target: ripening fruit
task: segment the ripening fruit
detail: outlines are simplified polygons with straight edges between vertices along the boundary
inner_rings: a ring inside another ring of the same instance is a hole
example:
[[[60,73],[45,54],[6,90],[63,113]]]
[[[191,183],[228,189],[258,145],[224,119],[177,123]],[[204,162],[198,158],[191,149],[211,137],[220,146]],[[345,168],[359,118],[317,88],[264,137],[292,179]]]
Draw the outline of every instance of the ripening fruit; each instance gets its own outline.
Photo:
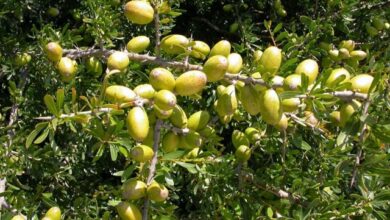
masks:
[[[168,197],[169,193],[168,189],[163,185],[158,183],[154,181],[148,186],[147,191],[148,198],[153,201],[157,202],[161,202],[165,201]]]
[[[77,63],[73,60],[67,57],[62,57],[64,58],[61,58],[57,65],[57,68],[61,76],[61,80],[65,82],[69,82],[75,77],[77,70]]]
[[[348,71],[346,69],[342,68],[338,68],[333,70],[332,71],[325,83],[326,86],[328,87],[332,87],[336,86],[336,83],[339,84],[340,84],[349,80],[350,79],[350,75]],[[339,81],[339,77],[344,77],[344,80]],[[338,83],[337,82],[338,80]]]
[[[55,62],[59,61],[62,57],[62,53],[63,54],[62,48],[58,43],[54,42],[51,42],[47,44],[45,48],[45,51],[47,55],[48,59],[54,62]]]
[[[157,92],[154,97],[154,101],[155,105],[156,105],[163,110],[170,110],[174,108],[177,102],[176,97],[171,91],[167,90],[161,90]]]
[[[235,153],[236,159],[240,162],[244,162],[248,161],[251,155],[251,150],[248,146],[244,145],[242,145],[238,147]]]
[[[328,53],[330,58],[335,61],[338,61],[340,57],[339,56],[340,53],[338,49],[331,49],[333,50],[329,50]]]
[[[46,212],[45,217],[49,217],[52,220],[60,220],[61,218],[61,211],[59,207],[52,207]]]
[[[220,40],[222,41],[217,42],[212,48],[210,52],[210,57],[217,55],[220,55],[226,57],[230,54],[231,50],[231,45],[229,41],[225,40]]]
[[[269,124],[274,124],[278,123],[282,116],[282,110],[280,101],[278,95],[275,90],[271,89],[269,89],[260,94],[260,113],[264,121]]]
[[[352,40],[344,40],[340,43],[339,47],[340,49],[343,48],[347,49],[350,52],[354,50],[355,46],[355,42]]]
[[[257,92],[253,85],[245,85],[241,90],[240,100],[243,107],[249,114],[253,115],[257,115],[260,111],[260,101],[259,97],[260,95],[258,91]]]
[[[31,55],[27,54],[29,53],[24,53],[22,54],[18,53],[15,58],[15,65],[19,67],[23,66],[27,64],[31,61]]]
[[[245,129],[245,134],[248,139],[250,142],[250,143],[254,144],[261,139],[261,134],[259,130],[253,127],[249,127]]]
[[[356,59],[356,60],[360,61],[366,58],[367,57],[367,53],[361,50],[355,50],[351,52],[350,55],[352,59]]]
[[[185,143],[184,145],[185,149],[192,149],[197,147],[201,147],[203,144],[203,140],[201,136],[198,132],[190,130],[188,133],[183,136],[183,140]],[[180,147],[182,147],[181,145]]]
[[[360,74],[350,79],[350,83],[353,85],[351,87],[353,91],[354,91],[367,94],[370,88],[374,78],[371,75],[367,74]]]
[[[187,49],[189,44],[189,39],[186,37],[182,35],[176,34],[172,34],[174,35],[169,35],[165,37],[161,40],[161,49],[165,51],[166,53],[171,54],[180,54],[184,53]]]
[[[137,141],[141,142],[142,141],[147,137],[149,130],[149,121],[148,116],[143,108],[141,107],[136,106],[131,109],[128,114],[127,119],[127,125],[128,131],[131,137]]]
[[[341,125],[340,124],[340,111],[334,111],[330,113],[330,121],[337,126]]]
[[[233,53],[229,54],[227,58],[228,58],[228,67],[227,72],[235,74],[241,71],[243,65],[243,61],[241,55],[237,53]]]
[[[136,53],[140,53],[147,49],[150,44],[150,40],[148,37],[144,36],[139,36],[132,38],[127,44],[127,50],[130,52]]]
[[[302,79],[301,75],[295,74],[291,74],[284,79],[284,83],[283,88],[286,90],[297,90],[300,85],[301,87],[301,79]]]
[[[130,179],[123,184],[122,189],[122,198],[126,200],[136,200],[141,198],[145,196],[146,194],[147,185],[143,182],[135,179]]]
[[[340,48],[339,51],[339,58],[342,59],[346,59],[350,58],[350,54],[348,50],[345,48]]]
[[[180,142],[180,137],[173,132],[167,132],[164,136],[162,140],[162,149],[165,153],[169,153],[175,151],[176,151],[179,146]]]
[[[255,52],[254,50],[253,57],[253,61],[256,63],[258,63],[260,60],[263,54],[264,53],[260,50],[256,50]]]
[[[262,74],[263,74],[263,78],[268,78],[268,76],[273,76],[279,69],[281,64],[282,58],[282,50],[274,46],[271,46],[266,49],[263,53],[259,62],[259,66]]]
[[[47,12],[51,17],[55,17],[59,15],[59,9],[54,7],[50,7],[47,11]]]
[[[219,109],[219,113],[222,115],[233,115],[236,110],[238,106],[237,98],[236,95],[235,86],[233,85],[229,85],[224,91],[222,95],[219,97],[217,107]]]
[[[129,88],[124,86],[118,85],[110,85],[112,86],[108,86],[105,91],[105,94],[108,100],[113,103],[117,103],[121,104],[122,103],[131,102],[135,100],[136,98],[136,94]]]
[[[24,216],[20,215],[17,215],[15,216],[10,220],[26,220]]]
[[[210,114],[206,111],[198,111],[190,116],[188,120],[188,128],[195,131],[198,131],[206,127],[210,119]]]
[[[285,112],[293,112],[297,110],[298,110],[299,106],[301,103],[300,99],[298,98],[289,98],[287,99],[283,99],[281,102],[282,108],[284,113]]]
[[[148,146],[144,145],[138,145],[131,149],[131,150],[130,154],[131,158],[138,162],[143,163],[151,160],[154,154],[154,152],[152,148]]]
[[[188,120],[185,111],[178,105],[176,105],[173,109],[173,111],[169,119],[172,124],[176,127],[180,128],[184,128],[187,127]]]
[[[166,119],[170,118],[173,112],[173,109],[168,110],[164,110],[162,109],[158,106],[154,104],[153,107],[154,113],[157,118],[162,119]]]
[[[209,45],[202,41],[194,41],[191,49],[190,56],[191,56],[195,58],[204,60],[208,55],[210,53],[210,49]]]
[[[242,132],[238,130],[234,130],[232,134],[232,142],[234,147],[237,148],[242,145],[246,145],[249,146],[250,142],[247,136]]]
[[[87,71],[96,77],[98,77],[102,74],[103,70],[102,64],[98,59],[94,57],[91,57],[87,59],[86,63],[86,67]]]
[[[141,84],[134,88],[134,92],[139,96],[142,98],[147,99],[152,99],[154,97],[155,93],[155,91],[152,85],[148,84]]]
[[[119,215],[122,220],[142,220],[142,215],[140,211],[135,205],[125,201],[123,201],[117,205],[116,208]]]
[[[126,69],[130,62],[127,54],[123,52],[117,51],[116,51],[109,56],[107,60],[107,65],[110,70],[118,70],[122,72]]]
[[[286,114],[282,114],[282,116],[278,123],[274,124],[274,127],[280,131],[281,131],[281,132],[286,130],[288,126],[288,118],[284,115]]]
[[[295,70],[295,74],[301,75],[299,74],[305,74],[308,78],[309,85],[314,83],[314,82],[318,75],[319,69],[319,67],[316,61],[311,59],[307,59],[299,63],[299,64]]]
[[[210,82],[214,82],[219,80],[223,78],[228,68],[228,59],[225,57],[221,55],[216,55],[211,57],[204,63],[203,70],[207,77],[207,80]]]
[[[175,90],[178,95],[185,96],[189,96],[201,92],[206,85],[207,81],[207,77],[206,74],[201,71],[195,70],[191,70],[193,71],[188,71],[180,75],[176,80],[175,86]]]
[[[341,106],[339,112],[340,110],[340,121],[339,123],[340,127],[344,127],[348,121],[350,121],[351,118],[354,113],[361,107],[361,103],[355,100],[351,101],[353,102],[346,103],[342,105]]]
[[[152,86],[157,90],[168,90],[173,91],[175,87],[175,79],[172,73],[168,70],[164,68],[158,67],[152,70],[149,75],[149,81]]]
[[[125,6],[124,7],[124,11],[125,15],[129,21],[130,20],[133,23],[142,25],[147,24],[153,21],[154,15],[154,10],[150,4],[149,2],[132,0],[132,1],[127,2]]]

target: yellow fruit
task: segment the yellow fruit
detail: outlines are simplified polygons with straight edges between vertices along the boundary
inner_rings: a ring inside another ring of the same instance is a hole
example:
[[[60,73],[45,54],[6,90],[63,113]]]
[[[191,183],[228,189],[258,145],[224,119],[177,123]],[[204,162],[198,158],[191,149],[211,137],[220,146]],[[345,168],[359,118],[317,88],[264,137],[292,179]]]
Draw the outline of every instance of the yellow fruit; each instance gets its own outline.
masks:
[[[316,61],[311,59],[307,59],[299,63],[299,64],[295,70],[295,74],[301,75],[299,74],[304,74],[308,77],[309,81],[309,85],[314,83],[314,82],[318,75],[319,69],[319,67]]]
[[[363,60],[367,57],[367,53],[361,50],[355,50],[350,53],[351,58],[355,59],[359,61]]]
[[[165,186],[154,181],[148,186],[147,191],[148,198],[153,201],[158,202],[162,202],[166,200],[167,199],[169,195],[169,191],[168,190]]]
[[[124,11],[125,15],[129,21],[130,20],[133,23],[142,25],[147,24],[153,21],[154,15],[154,10],[150,4],[149,2],[132,0],[132,1],[127,2],[125,6],[124,7]]]
[[[224,91],[222,95],[219,97],[218,102],[217,108],[220,110],[221,115],[232,115],[235,111],[237,109],[238,105],[235,88],[234,85],[229,85]]]
[[[129,52],[140,53],[147,49],[150,44],[150,40],[148,37],[144,36],[139,36],[132,38],[127,44],[127,49]]]
[[[152,86],[157,90],[168,90],[173,91],[175,87],[175,79],[172,73],[168,70],[164,68],[158,67],[159,68],[155,68],[150,72],[149,77],[149,81]]]
[[[61,218],[61,211],[59,207],[52,207],[46,212],[45,217],[49,217],[52,220],[60,220]]]
[[[355,46],[355,42],[352,40],[344,40],[340,43],[339,47],[340,49],[343,48],[347,49],[349,51],[353,51]]]
[[[344,48],[340,48],[339,51],[339,58],[342,59],[346,59],[350,58],[350,54],[348,50],[349,49]]]
[[[149,121],[148,116],[143,108],[136,106],[138,107],[133,107],[129,112],[127,118],[127,125],[128,131],[131,137],[137,141],[141,142],[142,141],[147,137],[149,130]]]
[[[141,84],[134,88],[134,92],[139,96],[142,98],[147,99],[152,99],[154,97],[155,91],[152,85],[148,84]]]
[[[154,152],[152,148],[148,146],[144,145],[140,145],[133,147],[130,153],[131,158],[135,160],[136,161],[141,163],[146,162],[151,160],[154,154]]]
[[[350,79],[352,90],[358,92],[367,94],[370,88],[374,78],[371,75],[367,74],[360,74]]]
[[[298,98],[288,98],[290,99],[285,99],[281,101],[281,105],[282,105],[283,112],[293,112],[297,110],[298,110],[299,106],[301,103],[300,99]]]
[[[282,50],[274,46],[271,46],[266,49],[263,53],[259,62],[259,67],[264,78],[268,79],[267,78],[276,74],[280,67],[282,59]]]
[[[171,91],[167,90],[161,90],[157,92],[154,97],[154,102],[160,109],[165,110],[167,111],[172,109],[175,107],[176,103],[177,102],[176,97]]]
[[[53,220],[49,217],[45,216],[40,220]]]
[[[282,110],[280,101],[278,95],[275,90],[271,89],[269,89],[260,94],[260,112],[262,117],[265,122],[272,125],[278,123],[280,120],[282,116]]]
[[[225,125],[227,124],[233,119],[234,115],[219,115],[220,122]]]
[[[178,105],[176,105],[173,109],[173,111],[169,119],[172,124],[176,127],[180,128],[184,128],[187,127],[188,120],[185,111]]]
[[[264,53],[260,50],[256,50],[255,52],[254,50],[253,57],[253,61],[256,63],[258,63],[260,60],[263,54]]]
[[[188,133],[183,136],[183,140],[185,143],[184,145],[185,149],[192,149],[197,147],[201,147],[203,143],[203,140],[201,136],[198,132],[190,130]],[[179,147],[184,147],[182,146],[181,146]]]
[[[217,88],[217,96],[220,97],[223,95],[226,88],[224,85],[218,85]]]
[[[261,134],[259,130],[253,127],[249,127],[245,129],[245,134],[248,139],[250,142],[250,143],[254,144],[261,139]]]
[[[198,157],[200,149],[201,148],[197,147],[193,149],[188,152],[184,157],[184,158],[191,159],[189,158],[194,158]]]
[[[142,219],[142,215],[139,209],[133,204],[124,201],[124,202],[119,203],[116,207],[117,211],[119,215],[122,220],[140,220]]]
[[[174,133],[172,132],[167,132],[164,136],[162,140],[162,149],[165,153],[169,153],[175,151],[176,151],[179,146],[180,142],[180,137]]]
[[[286,114],[282,114],[282,116],[278,123],[277,123],[273,126],[280,131],[285,131],[287,129],[288,125],[288,118],[284,115]]]
[[[340,121],[339,123],[340,127],[344,127],[346,124],[346,123],[350,121],[353,114],[361,107],[361,103],[357,101],[353,100],[352,102],[346,103],[341,106],[339,112],[340,110]]]
[[[123,52],[117,51],[116,51],[109,56],[107,60],[107,65],[110,70],[118,70],[122,72],[125,71],[130,62],[127,54]]]
[[[29,53],[24,53],[22,54],[18,53],[15,58],[15,65],[19,67],[23,66],[27,64],[31,61],[31,55],[27,54]]]
[[[188,128],[195,131],[198,131],[206,127],[210,119],[210,114],[206,111],[198,111],[190,116],[188,120]]]
[[[135,100],[136,98],[136,94],[129,88],[124,86],[118,85],[111,85],[113,86],[108,86],[105,91],[105,94],[107,98],[110,102],[115,103],[121,104],[122,103],[131,102]]]
[[[225,40],[220,40],[222,41],[217,42],[212,48],[210,52],[210,57],[217,55],[220,55],[226,57],[230,54],[231,49],[231,45],[229,41]]]
[[[61,76],[61,80],[65,82],[70,82],[75,77],[77,70],[77,63],[69,58],[68,57],[64,57],[62,58],[61,58],[57,65],[57,68]]]
[[[284,79],[284,83],[283,88],[286,90],[298,90],[298,87],[301,86],[301,75],[295,74],[291,74]]]
[[[233,53],[229,54],[227,58],[228,58],[228,67],[227,72],[235,74],[241,71],[243,65],[243,61],[241,55],[237,53]]]
[[[132,179],[125,182],[122,187],[122,198],[126,200],[136,200],[141,198],[145,196],[146,194],[147,185],[143,182],[135,179]]]
[[[240,100],[243,107],[249,114],[253,115],[257,115],[260,111],[260,101],[259,97],[260,95],[258,91],[251,85],[245,85],[241,90]]]
[[[207,76],[207,80],[210,82],[214,82],[219,80],[223,78],[228,68],[228,62],[227,58],[221,55],[216,55],[211,57],[204,63],[203,70],[204,72]]]
[[[193,71],[188,71],[180,75],[176,80],[175,86],[175,90],[179,95],[184,96],[189,96],[201,92],[206,85],[207,81],[207,77],[206,74],[200,71],[196,70],[191,70]]]
[[[340,54],[339,50],[335,49],[331,49],[333,50],[329,50],[328,53],[331,59],[335,61],[338,61],[340,59],[339,54]]]
[[[10,220],[25,220],[27,219],[23,216],[21,215],[17,215],[15,216]]]
[[[235,153],[236,159],[240,162],[244,162],[248,161],[251,155],[251,150],[248,146],[244,145],[240,145],[237,149]]]
[[[195,58],[202,59],[202,60],[206,58],[210,52],[210,47],[205,42],[201,41],[194,41],[191,49],[190,56],[191,56]]]
[[[333,70],[332,71],[325,83],[326,86],[329,87],[334,87],[337,79],[340,77],[344,76],[345,77],[344,80],[338,82],[338,84],[340,84],[349,80],[350,79],[350,75],[348,71],[346,69],[342,68],[338,68]]]
[[[340,124],[340,111],[334,111],[330,113],[330,121],[337,126],[341,125]]]
[[[165,51],[166,53],[171,54],[181,54],[185,52],[188,48],[189,43],[189,39],[183,35],[173,34],[174,35],[169,35],[165,37],[161,40],[161,49]]]
[[[58,8],[52,7],[50,7],[47,11],[47,12],[51,17],[55,17],[59,15],[59,11]]]
[[[173,109],[165,110],[161,109],[159,106],[155,105],[153,105],[153,109],[155,114],[157,118],[162,119],[166,119],[170,118],[173,112]]]
[[[102,74],[103,70],[102,64],[98,59],[94,57],[90,57],[86,62],[86,67],[87,71],[96,77],[98,77]]]
[[[232,134],[232,143],[235,148],[237,148],[242,145],[246,145],[249,146],[250,142],[247,136],[242,132],[238,130],[234,130]]]

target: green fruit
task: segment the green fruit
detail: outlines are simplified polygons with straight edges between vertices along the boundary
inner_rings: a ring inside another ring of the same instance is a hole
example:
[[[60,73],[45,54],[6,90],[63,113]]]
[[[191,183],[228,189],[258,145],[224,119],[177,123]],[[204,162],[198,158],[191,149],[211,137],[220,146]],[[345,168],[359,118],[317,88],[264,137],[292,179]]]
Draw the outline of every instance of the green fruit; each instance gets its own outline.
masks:
[[[326,86],[328,87],[332,87],[336,86],[336,83],[340,84],[349,80],[350,79],[350,75],[348,71],[346,69],[342,68],[338,68],[333,70],[332,71],[325,83]],[[340,81],[339,82],[339,77],[344,77],[344,80]]]
[[[148,186],[147,191],[148,198],[153,201],[158,202],[162,202],[166,200],[167,199],[169,195],[169,191],[168,190],[165,186],[154,181]]]
[[[386,20],[382,18],[378,17],[374,17],[372,21],[373,26],[378,30],[383,30],[385,27]]]
[[[339,47],[340,49],[343,48],[347,49],[349,52],[354,50],[355,46],[355,42],[352,40],[344,40],[340,43]]]
[[[340,110],[340,121],[339,123],[340,127],[344,127],[348,121],[349,122],[351,119],[353,114],[361,107],[361,103],[357,101],[353,100],[352,102],[346,103],[341,106],[339,112]]]
[[[342,59],[346,59],[350,58],[350,54],[348,50],[345,48],[340,48],[339,51],[339,58]]]
[[[235,148],[237,148],[242,145],[246,145],[249,146],[250,142],[247,136],[242,132],[238,130],[234,130],[232,134],[232,143]]]
[[[207,80],[210,82],[214,82],[223,79],[224,76],[228,68],[228,59],[225,57],[221,55],[216,55],[211,57],[204,63],[203,70],[207,77]]]
[[[206,74],[200,71],[196,70],[191,70],[193,71],[188,71],[180,75],[176,80],[175,86],[175,90],[179,95],[184,96],[189,96],[201,92],[206,85],[207,82],[207,78]]]
[[[370,75],[366,74],[360,74],[350,79],[350,83],[352,84],[352,90],[358,92],[367,94],[370,88],[374,78]]]
[[[239,23],[237,22],[232,23],[229,27],[229,32],[233,34],[234,33],[236,33],[239,27]]]
[[[318,75],[319,69],[318,65],[316,61],[311,59],[307,59],[299,63],[299,64],[295,70],[295,74],[301,75],[299,74],[304,74],[308,77],[309,81],[309,85],[314,83],[314,82]]]
[[[142,142],[143,145],[149,146],[153,146],[154,144],[154,129],[149,129],[148,135],[147,136]],[[148,116],[150,123],[150,125],[154,124],[150,121],[155,120],[157,119],[152,119],[157,117],[153,114],[149,114]]]
[[[50,7],[47,11],[48,14],[52,17],[57,17],[59,15],[59,11],[58,8],[52,7]]]
[[[268,78],[268,76],[272,76],[276,74],[280,67],[282,59],[282,50],[274,46],[271,46],[266,49],[263,53],[259,62],[259,67],[263,76],[263,78]]]
[[[147,185],[143,182],[135,179],[132,179],[125,182],[122,187],[122,198],[126,200],[136,200],[141,198],[145,196],[146,194]]]
[[[330,121],[337,126],[340,126],[340,120],[341,118],[340,111],[334,111],[330,113]]]
[[[208,138],[215,134],[215,129],[210,126],[206,126],[206,127],[199,131],[198,132],[202,137],[207,138]]]
[[[269,89],[260,94],[260,104],[261,102],[260,112],[264,121],[269,124],[273,125],[279,122],[282,116],[282,110],[280,101],[278,95],[275,90],[271,89]]]
[[[62,57],[64,58],[61,58],[57,65],[57,68],[61,76],[61,80],[64,82],[69,82],[74,79],[75,76],[77,71],[77,63],[73,60],[67,57]]]
[[[157,90],[166,90],[173,91],[175,87],[175,79],[172,73],[168,70],[164,68],[158,67],[159,68],[155,68],[150,72],[149,77],[149,81],[152,86]]]
[[[192,56],[192,57],[204,60],[207,57],[210,52],[210,47],[205,42],[201,41],[194,41],[191,49],[190,56]]]
[[[282,17],[286,17],[287,15],[287,13],[285,9],[281,8],[277,10],[276,9],[277,14]]]
[[[31,61],[31,55],[27,54],[29,53],[24,53],[22,54],[18,53],[15,58],[15,65],[19,67],[23,66],[27,64]]]
[[[140,220],[142,219],[142,215],[139,209],[133,204],[126,202],[120,202],[116,207],[117,211],[119,215],[122,220]]]
[[[165,153],[169,153],[175,151],[176,151],[179,146],[180,142],[180,137],[174,133],[172,132],[167,132],[164,136],[162,140],[162,149]]]
[[[293,112],[297,110],[298,110],[299,106],[301,103],[300,99],[298,98],[288,98],[290,99],[285,99],[281,101],[281,105],[282,105],[283,112]]]
[[[188,49],[189,43],[189,39],[183,35],[173,34],[174,35],[169,35],[165,37],[161,40],[161,49],[165,51],[166,53],[171,54],[183,54]]]
[[[217,55],[220,55],[226,57],[230,54],[231,50],[231,45],[229,41],[225,40],[220,40],[222,41],[217,42],[212,48],[210,52],[210,57]]]
[[[184,145],[185,149],[192,149],[197,147],[201,147],[203,144],[203,140],[201,136],[198,132],[190,130],[188,133],[183,136]],[[179,146],[182,147],[184,146]]]
[[[237,149],[235,153],[235,154],[237,161],[242,162],[244,162],[248,161],[251,155],[251,150],[248,146],[244,145],[240,145]]]
[[[219,115],[220,122],[225,125],[229,123],[233,118],[233,115]]]
[[[193,149],[188,152],[184,157],[184,158],[188,159],[193,158],[197,158],[199,154],[200,149],[201,148],[197,147]]]
[[[137,141],[141,142],[147,137],[149,130],[149,121],[148,116],[143,108],[141,107],[136,106],[131,109],[128,114],[127,119],[127,125],[128,131],[131,137]]]
[[[45,51],[47,55],[48,59],[54,62],[55,62],[59,61],[62,57],[63,52],[62,49],[62,48],[58,43],[54,42],[49,42],[45,47]]]
[[[351,52],[350,55],[352,59],[355,59],[359,61],[363,60],[367,57],[367,53],[361,50],[355,50]]]
[[[59,207],[52,207],[46,212],[45,217],[49,217],[52,220],[60,220],[61,218],[61,211]]]
[[[302,79],[301,75],[295,74],[291,74],[284,79],[284,83],[283,88],[286,90],[290,90],[294,91],[299,89],[297,88],[301,86],[301,79]]]
[[[223,6],[223,11],[227,12],[231,12],[233,9],[233,5],[231,4],[227,4]]]
[[[379,31],[375,28],[369,24],[366,24],[365,29],[366,27],[366,30],[371,37],[374,37],[378,35]]]
[[[222,95],[219,97],[218,102],[217,108],[220,110],[221,115],[232,115],[235,111],[237,109],[238,105],[235,88],[234,85],[229,85],[224,91]]]
[[[155,93],[155,91],[152,85],[148,84],[141,84],[134,88],[134,92],[139,96],[142,98],[147,99],[152,99],[154,97]]]
[[[129,52],[140,53],[147,49],[150,44],[150,40],[148,37],[144,36],[139,36],[132,38],[127,44],[127,49]]]
[[[90,57],[86,62],[86,67],[87,71],[96,77],[98,77],[102,74],[103,70],[102,64],[98,59],[94,57]]]
[[[246,85],[241,89],[240,100],[242,105],[245,110],[246,111],[250,114],[253,115],[257,115],[260,111],[260,105],[259,92],[251,85]]]
[[[282,116],[278,123],[274,124],[274,127],[280,131],[285,131],[287,129],[288,125],[288,120],[286,116],[284,115],[286,114],[282,114]]]
[[[136,95],[131,89],[124,86],[118,85],[113,85],[108,87],[107,87],[105,91],[105,94],[108,100],[113,103],[119,103],[119,104],[123,103],[132,102],[136,99]]]
[[[129,20],[133,23],[142,25],[147,24],[153,21],[154,15],[154,10],[150,3],[145,1],[139,1],[134,0],[127,2],[125,6],[124,7],[124,13],[128,20]]]
[[[171,91],[167,90],[161,90],[156,93],[155,92],[154,101],[155,105],[156,105],[161,109],[167,111],[172,109],[175,107],[176,103],[177,102],[176,97]]]
[[[158,106],[154,104],[153,107],[154,112],[157,118],[162,119],[166,119],[170,118],[173,112],[173,109],[165,110],[162,109]]]
[[[324,42],[320,42],[319,47],[324,50],[327,51],[331,50],[332,49],[332,45],[330,43]]]
[[[26,220],[24,216],[20,215],[17,215],[15,216],[10,220]]]
[[[129,64],[130,62],[127,54],[123,52],[117,51],[116,51],[109,56],[107,60],[107,65],[110,70],[118,70],[122,72],[124,72]]]
[[[184,128],[187,127],[188,120],[185,111],[178,105],[176,105],[173,109],[173,111],[169,119],[172,124],[176,127],[180,128]]]
[[[253,60],[255,63],[259,63],[260,60],[263,54],[264,53],[260,50],[256,50],[255,52],[254,50],[253,56]]]
[[[152,148],[148,146],[144,145],[140,145],[133,147],[130,153],[131,158],[138,162],[143,163],[149,161],[153,158],[154,152]]]
[[[259,130],[253,127],[249,127],[245,129],[245,134],[248,139],[250,142],[250,143],[254,144],[261,139],[261,134]]]
[[[235,74],[241,71],[243,65],[243,61],[241,55],[237,53],[233,53],[229,54],[227,58],[228,58],[228,67],[227,72]]]
[[[206,127],[210,119],[210,114],[206,111],[198,111],[190,116],[188,120],[188,128],[195,131],[198,131]]]

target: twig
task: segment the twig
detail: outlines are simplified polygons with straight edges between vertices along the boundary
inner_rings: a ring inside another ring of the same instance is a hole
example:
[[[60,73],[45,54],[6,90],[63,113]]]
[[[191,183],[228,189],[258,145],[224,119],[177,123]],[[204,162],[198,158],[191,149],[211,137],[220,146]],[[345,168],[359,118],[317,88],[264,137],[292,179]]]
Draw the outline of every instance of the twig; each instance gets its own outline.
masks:
[[[68,118],[73,117],[79,115],[92,115],[100,113],[108,113],[112,111],[114,109],[110,108],[102,108],[95,110],[83,111],[75,113],[65,114],[61,114],[59,118]],[[41,117],[37,117],[33,119],[38,120],[43,120],[43,121],[55,119],[57,117],[55,116],[43,116]]]
[[[363,5],[364,3],[366,4],[361,7],[357,8],[351,10],[351,12],[354,12],[367,9],[373,9],[385,7],[389,5],[390,5],[390,1],[383,1],[376,4],[372,4],[372,5],[367,4],[367,2],[363,1]]]
[[[161,52],[160,43],[161,34],[160,31],[160,22],[158,8],[159,5],[155,3],[158,1],[152,1],[152,3],[154,10],[154,16],[155,34],[155,42],[156,40],[155,49],[156,57],[159,58],[160,58],[160,50]]]
[[[219,28],[218,26],[212,23],[207,19],[199,17],[194,17],[193,20],[197,20],[202,22],[206,24],[211,28],[216,31],[226,36],[236,36],[236,34],[233,34],[229,32]]]

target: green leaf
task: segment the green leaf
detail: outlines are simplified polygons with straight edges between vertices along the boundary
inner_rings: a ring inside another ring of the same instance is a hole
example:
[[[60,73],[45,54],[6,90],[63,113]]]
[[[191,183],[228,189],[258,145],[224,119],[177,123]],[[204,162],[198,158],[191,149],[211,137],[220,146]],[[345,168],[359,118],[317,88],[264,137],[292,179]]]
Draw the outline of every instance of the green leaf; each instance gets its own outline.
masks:
[[[197,173],[198,172],[196,168],[196,166],[197,165],[188,163],[182,162],[177,162],[175,163],[181,166],[186,169],[187,169],[187,171],[193,174]]]
[[[44,98],[44,102],[49,111],[49,112],[58,117],[59,116],[59,112],[56,106],[56,104],[54,100],[53,96],[49,95],[45,95]]]
[[[178,150],[170,153],[165,154],[162,158],[164,160],[171,160],[179,158],[183,156],[184,154],[185,156],[185,153],[187,152]]]
[[[39,144],[43,142],[47,137],[49,133],[50,129],[49,130],[49,125],[37,139],[35,139],[34,144]]]
[[[293,98],[297,96],[302,95],[302,92],[298,91],[283,91],[283,92],[279,94],[279,98],[283,100],[284,99],[288,99]]]
[[[307,151],[311,150],[311,146],[305,141],[301,138],[303,137],[299,137],[292,139],[293,144],[303,150]]]
[[[108,145],[110,146],[110,151],[111,159],[112,161],[116,161],[118,154],[119,150],[117,146],[113,144]]]
[[[48,122],[41,122],[36,125],[34,130],[27,136],[25,145],[27,149],[28,148],[29,148],[36,137],[41,131],[42,130],[47,126],[48,126]]]
[[[137,166],[137,164],[133,163],[135,164],[133,164],[129,166],[124,170],[122,175],[121,178],[122,182],[123,182],[129,178],[133,173]]]
[[[62,109],[65,97],[64,93],[64,89],[60,88],[62,89],[58,89],[56,93],[56,97],[57,105],[58,110]]]
[[[284,24],[280,23],[274,28],[273,32],[274,34],[281,30],[281,28],[284,26],[282,25]]]
[[[97,152],[93,160],[93,162],[95,162],[100,159],[104,152],[105,144],[104,144],[100,142],[98,144],[99,147]]]

